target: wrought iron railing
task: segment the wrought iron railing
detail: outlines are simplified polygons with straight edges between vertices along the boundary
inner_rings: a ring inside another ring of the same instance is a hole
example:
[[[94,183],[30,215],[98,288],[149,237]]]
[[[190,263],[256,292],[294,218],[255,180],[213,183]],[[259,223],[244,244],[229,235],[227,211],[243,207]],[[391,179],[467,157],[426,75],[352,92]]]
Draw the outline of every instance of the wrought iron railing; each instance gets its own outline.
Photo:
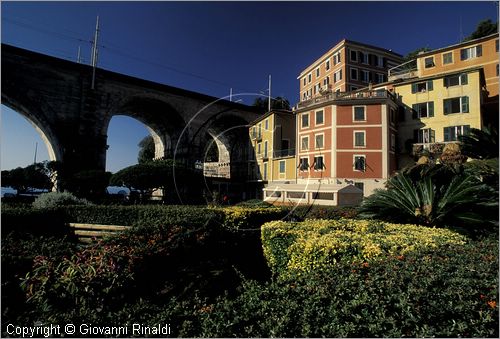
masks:
[[[395,95],[388,91],[384,89],[370,89],[366,90],[360,90],[348,92],[335,92],[315,97],[311,99],[299,102],[295,108],[297,109],[307,107],[313,105],[330,101],[341,100],[356,100],[376,98],[390,98],[395,100]]]

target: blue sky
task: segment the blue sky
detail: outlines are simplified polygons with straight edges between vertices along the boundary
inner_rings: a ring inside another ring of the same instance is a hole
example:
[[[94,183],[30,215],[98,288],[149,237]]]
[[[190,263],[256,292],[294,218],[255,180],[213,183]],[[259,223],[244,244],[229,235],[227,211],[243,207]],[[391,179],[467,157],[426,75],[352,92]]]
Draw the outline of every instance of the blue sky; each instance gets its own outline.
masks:
[[[258,93],[267,89],[268,75],[272,75],[272,95],[286,97],[293,105],[298,99],[298,73],[343,38],[387,48],[403,55],[419,47],[439,48],[459,42],[461,37],[470,34],[481,19],[497,20],[498,2],[464,2],[460,1],[434,2],[179,2],[19,2],[3,1],[1,5],[1,41],[5,43],[66,59],[76,60],[79,45],[85,63],[89,61],[96,16],[99,15],[101,25],[99,67],[126,74],[219,97],[227,96],[233,87],[233,94],[245,92]],[[28,165],[33,161],[35,145],[38,141],[37,161],[48,160],[46,148],[33,127],[18,114],[2,105],[1,136],[1,169],[8,169]],[[138,143],[147,133],[146,128],[132,118],[116,117],[111,121],[108,137],[107,169],[113,172],[137,162]],[[250,104],[255,97],[243,96],[243,102]]]

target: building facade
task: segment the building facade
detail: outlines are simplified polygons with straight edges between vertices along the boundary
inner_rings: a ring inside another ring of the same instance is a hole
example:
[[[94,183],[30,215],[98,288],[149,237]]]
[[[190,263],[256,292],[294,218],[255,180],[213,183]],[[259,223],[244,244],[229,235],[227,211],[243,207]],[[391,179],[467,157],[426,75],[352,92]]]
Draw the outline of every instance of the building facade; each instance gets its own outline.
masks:
[[[414,154],[423,149],[438,153],[445,143],[456,142],[459,136],[467,133],[472,128],[480,129],[489,125],[498,128],[498,33],[486,37],[465,42],[455,45],[420,54],[417,59],[409,63],[394,68],[389,71],[389,77],[393,82],[394,91],[400,96],[406,107],[405,113],[401,115],[401,120],[398,131],[399,151],[403,154]]]
[[[397,65],[402,63],[402,56],[389,50],[349,40],[344,39],[314,62],[303,70],[298,77],[300,88],[300,101],[306,101],[322,95],[329,92],[344,92],[353,91],[365,87],[370,83],[374,84],[386,82],[388,77],[387,70]]]
[[[262,191],[263,185],[273,181],[280,181],[295,180],[296,176],[295,155],[295,116],[291,111],[281,110],[274,110],[265,114],[254,121],[249,125],[250,143],[250,156],[248,173],[250,173],[249,181],[262,184],[256,186],[259,191],[258,195],[262,196]]]

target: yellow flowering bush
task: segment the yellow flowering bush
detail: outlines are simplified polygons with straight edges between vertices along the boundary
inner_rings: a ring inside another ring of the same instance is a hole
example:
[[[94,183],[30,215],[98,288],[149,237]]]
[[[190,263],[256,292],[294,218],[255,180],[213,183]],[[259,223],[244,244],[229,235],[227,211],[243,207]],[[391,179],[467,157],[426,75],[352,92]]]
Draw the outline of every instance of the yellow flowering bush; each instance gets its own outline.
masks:
[[[342,260],[369,262],[386,255],[399,256],[418,250],[435,250],[445,246],[464,244],[467,240],[464,236],[447,229],[431,228],[408,224],[394,224],[377,221],[344,219],[337,220],[308,220],[301,222],[294,222],[272,221],[263,225],[261,235],[264,254],[269,265],[274,272],[282,274],[293,270],[295,274],[328,267]]]

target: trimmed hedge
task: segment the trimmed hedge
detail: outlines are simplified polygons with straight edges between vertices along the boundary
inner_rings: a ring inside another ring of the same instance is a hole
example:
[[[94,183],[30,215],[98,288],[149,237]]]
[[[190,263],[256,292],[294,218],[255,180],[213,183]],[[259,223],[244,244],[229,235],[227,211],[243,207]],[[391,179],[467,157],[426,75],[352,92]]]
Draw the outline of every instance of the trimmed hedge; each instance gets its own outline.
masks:
[[[407,254],[403,258],[385,254],[369,265],[344,261],[324,269],[264,284],[249,281],[244,283],[242,290],[236,297],[223,296],[217,301],[198,307],[199,315],[193,317],[191,328],[184,331],[185,325],[175,335],[189,337],[355,337],[481,337],[498,338],[499,333],[498,290],[498,239],[491,238],[460,245],[429,250],[417,249]],[[157,321],[175,318],[170,311],[159,315]]]
[[[372,261],[383,255],[402,256],[417,250],[430,249],[434,250],[454,245],[465,244],[466,237],[446,229],[437,229],[413,225],[393,224],[376,221],[340,219],[341,220],[310,220],[302,222],[293,222],[273,221],[262,226],[262,242],[265,256],[272,271],[286,276],[290,271],[305,272],[326,268],[341,261]]]
[[[12,232],[15,232],[21,234],[27,234],[53,236],[64,235],[70,235],[70,230],[65,223],[65,219],[62,209],[36,209],[24,207],[7,207],[3,206],[1,213],[1,232],[3,237]]]

